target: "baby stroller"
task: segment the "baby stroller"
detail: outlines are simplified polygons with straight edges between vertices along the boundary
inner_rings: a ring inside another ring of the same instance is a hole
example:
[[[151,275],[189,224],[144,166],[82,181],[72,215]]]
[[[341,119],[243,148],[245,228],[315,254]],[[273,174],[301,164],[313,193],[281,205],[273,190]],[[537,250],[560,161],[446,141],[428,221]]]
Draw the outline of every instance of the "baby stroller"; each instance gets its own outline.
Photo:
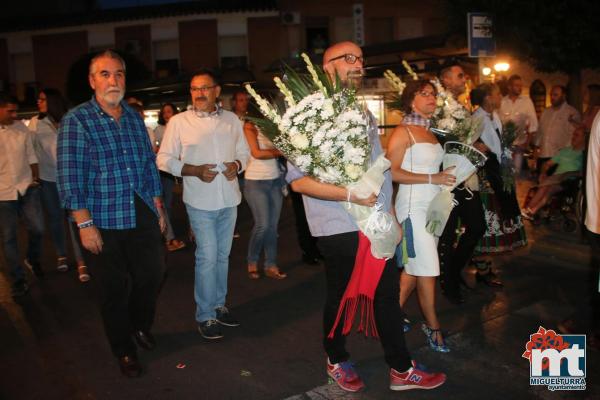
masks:
[[[543,224],[558,223],[563,231],[569,233],[575,232],[579,228],[582,219],[583,205],[583,197],[582,178],[579,176],[573,176],[561,182],[561,191],[553,195],[546,205],[533,216],[532,225],[537,226]],[[538,186],[534,186],[527,193],[523,209],[527,208],[531,200],[538,189]]]

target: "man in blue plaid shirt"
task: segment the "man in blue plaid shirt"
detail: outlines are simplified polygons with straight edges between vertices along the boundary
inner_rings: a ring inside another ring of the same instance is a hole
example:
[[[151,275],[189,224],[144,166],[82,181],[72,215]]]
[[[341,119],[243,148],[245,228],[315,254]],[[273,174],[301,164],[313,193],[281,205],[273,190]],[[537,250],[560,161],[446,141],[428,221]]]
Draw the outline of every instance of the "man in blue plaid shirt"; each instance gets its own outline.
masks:
[[[59,131],[57,155],[58,161],[57,184],[63,207],[69,210],[78,227],[86,261],[99,287],[101,309],[106,335],[123,374],[129,377],[138,377],[142,372],[133,338],[140,347],[150,350],[156,345],[150,331],[154,316],[156,300],[164,272],[164,244],[160,233],[164,228],[164,212],[162,203],[160,181],[153,152],[142,117],[122,101],[125,91],[125,63],[118,54],[108,50],[91,59],[88,81],[95,92],[91,100],[82,104],[71,111],[63,118]]]

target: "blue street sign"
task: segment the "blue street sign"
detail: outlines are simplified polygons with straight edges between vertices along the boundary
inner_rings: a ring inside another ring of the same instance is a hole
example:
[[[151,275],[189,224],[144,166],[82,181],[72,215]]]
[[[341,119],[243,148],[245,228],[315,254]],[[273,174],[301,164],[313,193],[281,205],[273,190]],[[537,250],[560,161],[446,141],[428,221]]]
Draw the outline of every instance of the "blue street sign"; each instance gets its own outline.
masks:
[[[492,19],[490,14],[482,13],[468,13],[468,37],[469,57],[491,57],[495,56],[496,45],[492,30]]]

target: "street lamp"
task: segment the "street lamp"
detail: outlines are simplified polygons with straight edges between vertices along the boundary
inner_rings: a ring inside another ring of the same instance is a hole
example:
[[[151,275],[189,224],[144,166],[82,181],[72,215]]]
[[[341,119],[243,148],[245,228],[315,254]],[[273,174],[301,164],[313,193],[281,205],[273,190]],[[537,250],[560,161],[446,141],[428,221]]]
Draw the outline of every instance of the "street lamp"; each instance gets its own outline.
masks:
[[[487,67],[483,67],[482,70],[482,74],[485,76],[489,76],[491,74],[492,70],[491,68]]]

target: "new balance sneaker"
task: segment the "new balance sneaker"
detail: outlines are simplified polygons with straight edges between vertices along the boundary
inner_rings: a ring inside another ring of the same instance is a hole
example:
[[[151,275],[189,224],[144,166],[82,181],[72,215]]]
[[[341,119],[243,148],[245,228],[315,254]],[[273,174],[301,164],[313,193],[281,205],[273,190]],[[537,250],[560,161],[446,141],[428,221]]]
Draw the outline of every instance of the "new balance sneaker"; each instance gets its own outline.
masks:
[[[222,338],[223,336],[220,326],[216,320],[208,320],[200,323],[199,322],[198,329],[200,333],[203,338],[211,340],[218,339]]]
[[[217,322],[224,326],[235,327],[240,326],[240,325],[239,321],[234,318],[229,311],[227,307],[223,306],[216,309],[216,318]]]
[[[412,367],[405,372],[399,372],[394,369],[390,369],[390,389],[394,391],[401,391],[415,389],[433,389],[442,385],[446,379],[446,375],[442,373],[434,373],[426,372],[423,366],[418,365],[415,361],[412,361]]]
[[[327,373],[340,388],[349,392],[357,392],[363,389],[365,386],[363,382],[355,370],[353,365],[350,361],[346,361],[334,364],[331,364],[327,358]]]

